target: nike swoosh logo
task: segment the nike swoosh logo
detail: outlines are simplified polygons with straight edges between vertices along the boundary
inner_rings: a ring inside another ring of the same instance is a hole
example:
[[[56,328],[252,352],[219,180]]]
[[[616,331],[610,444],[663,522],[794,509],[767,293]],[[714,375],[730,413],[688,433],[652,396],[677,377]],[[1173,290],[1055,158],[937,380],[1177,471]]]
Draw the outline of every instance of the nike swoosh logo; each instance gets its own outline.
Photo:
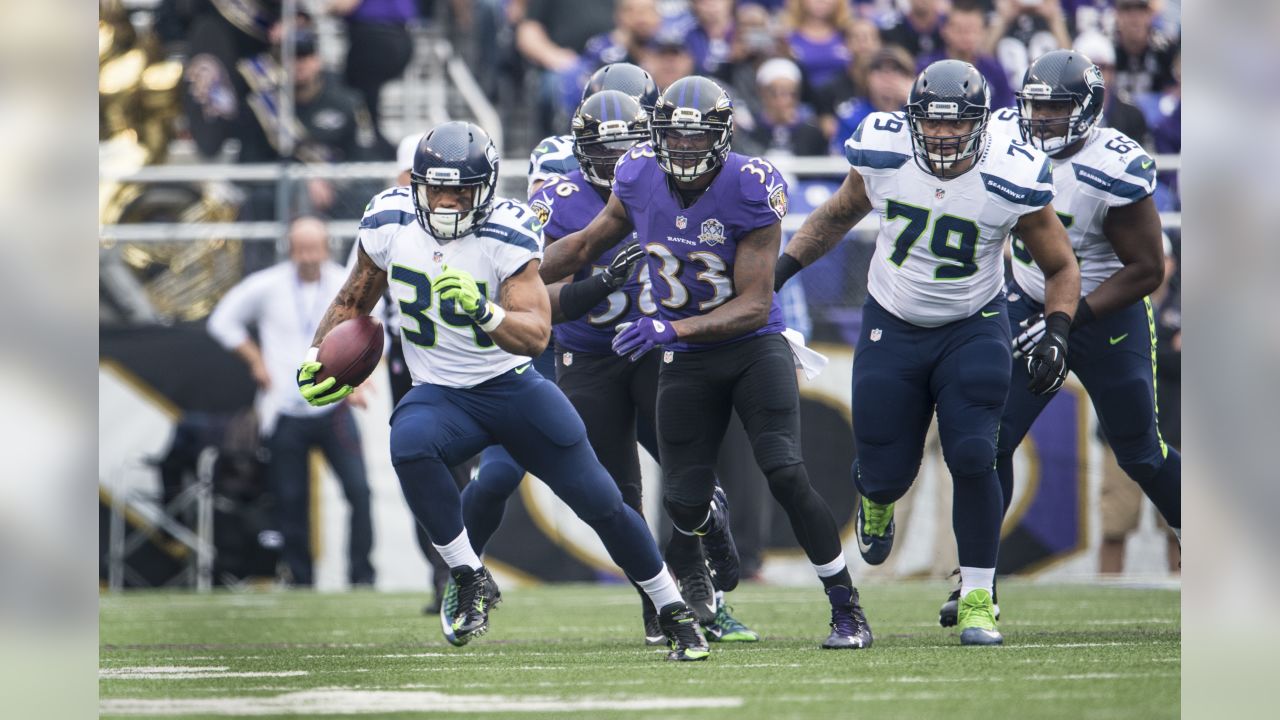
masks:
[[[993,317],[1000,314],[1000,311],[986,312],[984,311],[980,313],[982,317],[985,318]]]
[[[546,145],[542,145],[537,148],[535,152],[540,153],[545,153],[550,152],[552,148]]]
[[[1113,337],[1109,338],[1110,345],[1115,345],[1127,338],[1128,332],[1118,337]]]
[[[515,370],[516,374],[522,374],[530,368],[532,364],[526,364],[526,365]]]
[[[1149,168],[1153,165],[1153,161],[1151,160],[1147,160],[1141,164],[1141,168],[1145,170]]]

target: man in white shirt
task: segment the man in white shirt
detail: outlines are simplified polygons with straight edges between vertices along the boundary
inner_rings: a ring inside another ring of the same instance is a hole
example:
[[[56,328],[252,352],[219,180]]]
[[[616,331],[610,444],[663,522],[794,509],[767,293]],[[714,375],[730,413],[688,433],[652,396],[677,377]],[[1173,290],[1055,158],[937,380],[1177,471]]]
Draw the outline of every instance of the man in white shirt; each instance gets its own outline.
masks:
[[[347,574],[352,585],[373,585],[375,574],[369,559],[373,541],[369,490],[358,429],[348,404],[364,407],[358,394],[330,407],[312,407],[296,393],[295,358],[305,353],[325,310],[346,279],[344,268],[330,260],[327,230],[323,222],[310,216],[296,219],[289,228],[289,259],[246,277],[222,298],[208,320],[209,333],[222,345],[244,359],[259,387],[256,405],[270,457],[267,476],[276,505],[276,520],[284,538],[284,558],[296,586],[313,585],[309,524],[309,451],[319,448],[339,479],[351,509]],[[249,327],[256,327],[257,343],[250,335]]]

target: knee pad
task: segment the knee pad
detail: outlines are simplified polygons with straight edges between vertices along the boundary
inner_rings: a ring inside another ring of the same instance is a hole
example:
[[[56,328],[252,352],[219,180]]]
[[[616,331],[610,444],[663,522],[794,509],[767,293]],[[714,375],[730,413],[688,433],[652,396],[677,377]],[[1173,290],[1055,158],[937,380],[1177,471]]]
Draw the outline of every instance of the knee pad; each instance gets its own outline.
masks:
[[[394,419],[390,433],[390,452],[393,465],[423,458],[443,459],[443,444],[438,423],[431,422],[429,418],[411,413],[406,413]]]
[[[1156,450],[1155,454],[1150,452],[1122,457],[1120,451],[1116,450],[1117,461],[1123,471],[1132,479],[1140,485],[1154,479],[1167,459]]]
[[[800,464],[802,460],[797,437],[786,431],[768,431],[760,434],[754,439],[753,447],[756,460],[762,472],[768,475],[778,469]]]
[[[676,529],[687,533],[700,526],[706,520],[709,510],[709,502],[700,506],[686,505],[669,498],[664,498],[663,504]]]
[[[781,503],[786,504],[788,500],[808,492],[811,486],[804,465],[799,463],[775,469],[767,474],[768,485],[772,495]]]
[[[944,445],[944,458],[952,475],[957,478],[979,476],[994,471],[996,456],[995,439],[976,436],[970,436],[948,445]]]

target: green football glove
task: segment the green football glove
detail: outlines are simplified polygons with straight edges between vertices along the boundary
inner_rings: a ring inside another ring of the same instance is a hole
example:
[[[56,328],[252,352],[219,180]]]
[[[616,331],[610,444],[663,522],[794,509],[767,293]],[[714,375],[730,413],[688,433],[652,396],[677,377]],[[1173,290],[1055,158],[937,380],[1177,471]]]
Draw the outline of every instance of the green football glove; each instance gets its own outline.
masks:
[[[316,375],[321,369],[322,365],[317,360],[318,348],[311,347],[297,373],[297,381],[301,395],[310,405],[318,407],[327,405],[340,401],[352,393],[356,389],[348,384],[334,389],[337,379],[333,377],[328,378],[317,384],[314,380]]]
[[[495,314],[495,307],[480,291],[472,275],[465,270],[445,268],[432,281],[432,291],[440,296],[442,301],[452,301],[458,312],[467,316],[477,325],[486,331],[491,330],[501,321],[501,314]]]

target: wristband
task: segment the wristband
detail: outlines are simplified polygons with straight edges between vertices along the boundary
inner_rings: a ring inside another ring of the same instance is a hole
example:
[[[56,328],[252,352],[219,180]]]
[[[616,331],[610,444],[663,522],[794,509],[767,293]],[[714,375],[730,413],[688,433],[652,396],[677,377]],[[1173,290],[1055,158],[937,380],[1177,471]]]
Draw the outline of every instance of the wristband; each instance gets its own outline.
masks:
[[[309,348],[304,358],[304,363],[317,362],[318,356],[319,348],[314,346]]]
[[[561,313],[567,321],[575,320],[586,314],[600,302],[609,296],[614,290],[609,284],[604,273],[597,273],[588,278],[567,284],[562,287],[559,294],[559,306]]]
[[[489,303],[490,317],[484,322],[477,325],[486,332],[491,332],[499,326],[505,318],[506,312],[501,306],[494,303]]]
[[[1096,314],[1083,296],[1079,301],[1071,326],[1074,329],[1096,320]]]
[[[1071,318],[1064,312],[1058,311],[1047,316],[1045,320],[1046,328],[1046,333],[1055,335],[1064,340],[1068,337],[1071,327]]]
[[[790,278],[804,268],[798,260],[786,253],[782,253],[778,258],[775,269],[774,290],[776,292],[781,289]]]

